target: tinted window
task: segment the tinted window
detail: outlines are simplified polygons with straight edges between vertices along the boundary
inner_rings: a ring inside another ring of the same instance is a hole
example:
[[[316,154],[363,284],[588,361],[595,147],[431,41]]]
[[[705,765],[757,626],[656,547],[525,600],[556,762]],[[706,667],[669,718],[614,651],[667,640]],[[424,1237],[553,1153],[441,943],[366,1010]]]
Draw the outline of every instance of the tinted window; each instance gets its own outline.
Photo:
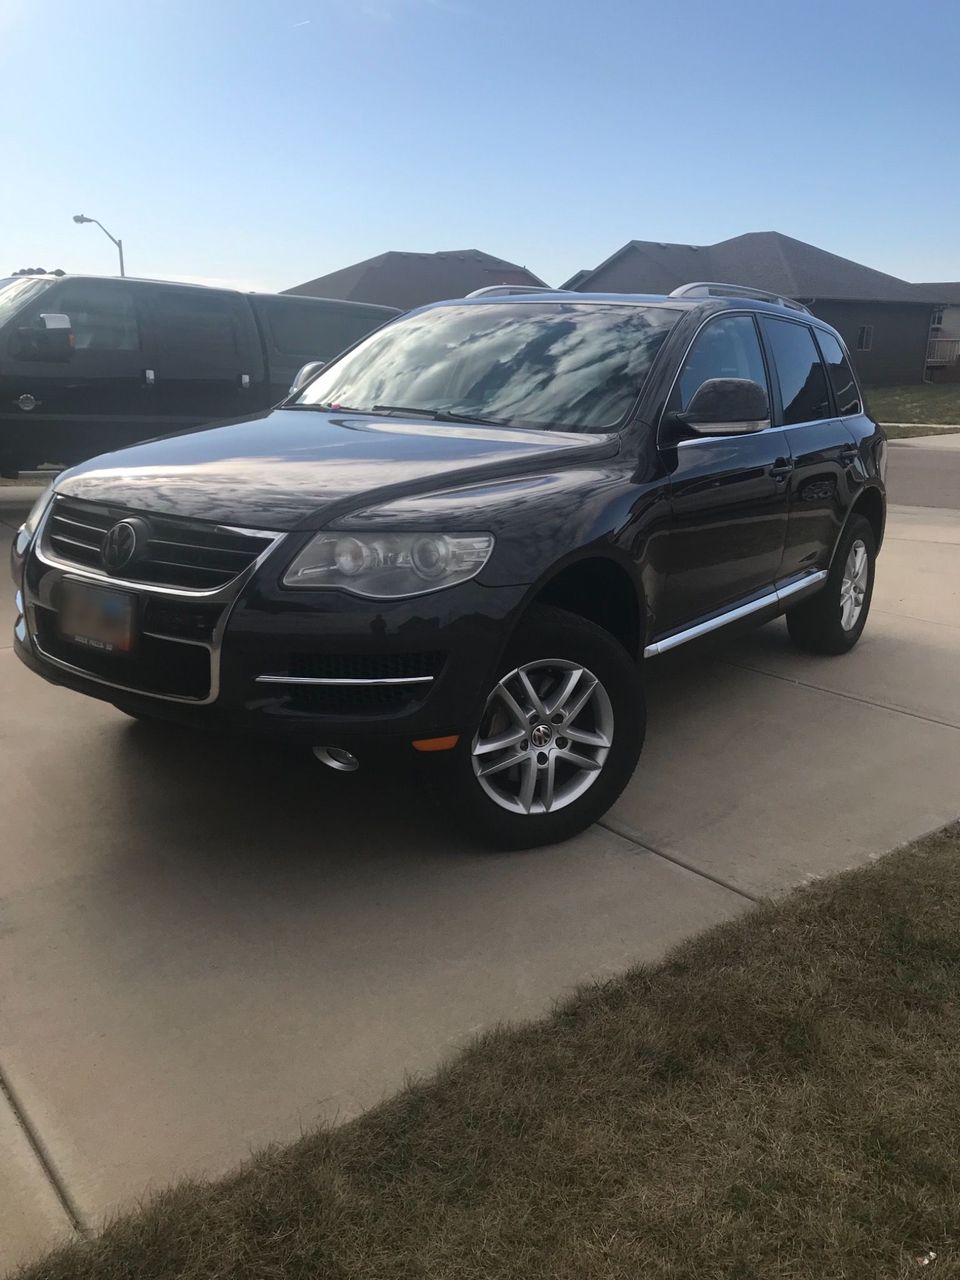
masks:
[[[298,399],[303,404],[337,404],[370,411],[377,403],[481,417],[502,423],[579,431],[601,430],[619,424],[630,410],[664,338],[678,319],[678,311],[662,306],[500,301],[435,307],[400,319],[374,334],[316,378]]]
[[[189,290],[157,289],[151,293],[150,304],[158,329],[160,343],[164,353],[184,372],[200,373],[206,371],[239,370],[242,363],[242,347],[235,320],[237,303],[228,295],[208,293],[198,288]]]
[[[41,316],[46,313],[63,313],[69,315],[74,335],[74,351],[81,359],[84,353],[134,352],[140,350],[140,333],[134,297],[130,288],[104,281],[76,280],[55,286],[35,301],[23,319],[26,326],[42,327]]]
[[[807,325],[764,317],[763,322],[765,331],[771,346],[780,386],[784,423],[788,425],[832,417],[825,372],[811,331]]]
[[[708,322],[698,335],[682,366],[679,381],[679,400],[675,404],[676,394],[671,400],[671,408],[684,411],[703,382],[716,378],[736,378],[751,379],[767,390],[767,380],[759,341],[753,319],[747,315],[720,316]]]
[[[818,329],[817,335],[833,388],[839,413],[843,415],[859,414],[861,406],[859,391],[848,361],[838,340],[830,334]]]
[[[372,312],[364,309],[325,303],[291,302],[271,299],[258,301],[256,305],[265,320],[274,348],[282,354],[296,357],[305,362],[312,359],[329,360],[389,318],[389,313]]]

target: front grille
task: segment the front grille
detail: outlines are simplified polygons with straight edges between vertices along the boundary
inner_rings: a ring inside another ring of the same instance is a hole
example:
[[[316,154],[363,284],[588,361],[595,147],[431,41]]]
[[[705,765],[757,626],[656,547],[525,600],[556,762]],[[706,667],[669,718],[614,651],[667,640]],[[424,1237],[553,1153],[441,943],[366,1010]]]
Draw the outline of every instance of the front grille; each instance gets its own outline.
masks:
[[[211,655],[209,650],[200,646],[139,634],[134,652],[127,655],[105,653],[70,641],[60,634],[56,612],[36,606],[35,615],[39,646],[45,654],[98,678],[131,690],[201,700],[209,696],[211,681]]]
[[[203,643],[211,643],[215,629],[224,609],[223,604],[202,604],[160,596],[145,598],[141,623],[142,630],[153,633]]]
[[[270,534],[239,533],[198,521],[151,515],[140,517],[149,526],[149,537],[144,551],[128,569],[120,569],[118,576],[146,584],[193,590],[212,590],[225,586],[251,565],[273,541]],[[136,513],[104,505],[60,497],[56,501],[47,522],[44,535],[44,547],[62,560],[81,567],[102,569],[101,550],[106,532],[119,521]]]
[[[342,679],[408,679],[438,675],[444,656],[438,652],[417,653],[389,653],[365,655],[351,654],[293,654],[288,661],[287,674],[307,678]]]

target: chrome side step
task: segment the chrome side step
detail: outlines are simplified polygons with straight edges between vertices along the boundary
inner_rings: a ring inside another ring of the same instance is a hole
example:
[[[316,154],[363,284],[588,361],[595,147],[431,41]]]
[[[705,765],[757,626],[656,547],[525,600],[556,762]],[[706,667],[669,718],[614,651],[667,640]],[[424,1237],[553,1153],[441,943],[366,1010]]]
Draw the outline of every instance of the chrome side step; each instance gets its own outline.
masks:
[[[651,643],[644,649],[644,657],[658,656],[719,629],[729,624],[771,607],[776,607],[794,595],[825,580],[828,575],[828,571],[818,571],[782,587],[776,588],[763,596],[696,625]]]

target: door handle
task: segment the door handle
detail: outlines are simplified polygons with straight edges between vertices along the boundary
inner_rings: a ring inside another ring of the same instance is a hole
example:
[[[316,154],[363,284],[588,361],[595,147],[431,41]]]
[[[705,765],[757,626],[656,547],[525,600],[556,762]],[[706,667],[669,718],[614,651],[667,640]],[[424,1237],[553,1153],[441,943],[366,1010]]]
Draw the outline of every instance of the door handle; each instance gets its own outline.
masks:
[[[849,445],[842,448],[840,452],[840,460],[844,466],[849,466],[855,463],[859,457],[859,449],[854,445]]]
[[[769,472],[770,476],[778,482],[786,481],[792,473],[794,469],[794,462],[779,457],[770,468]]]
[[[156,372],[152,369],[146,369],[143,371],[144,383],[148,386],[153,386],[156,382]]]

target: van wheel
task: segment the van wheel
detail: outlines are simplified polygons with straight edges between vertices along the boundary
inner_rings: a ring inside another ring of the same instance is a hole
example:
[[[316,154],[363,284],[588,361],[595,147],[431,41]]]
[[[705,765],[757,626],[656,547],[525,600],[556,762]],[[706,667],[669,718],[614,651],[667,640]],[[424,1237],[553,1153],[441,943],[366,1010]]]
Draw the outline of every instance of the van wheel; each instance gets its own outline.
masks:
[[[841,536],[825,586],[813,596],[785,613],[790,637],[798,647],[811,652],[836,655],[848,652],[858,641],[866,624],[873,592],[876,556],[876,544],[872,526],[864,516],[852,516]]]
[[[617,640],[600,627],[557,608],[534,607],[502,660],[479,717],[450,756],[451,785],[448,794],[461,821],[497,848],[526,848],[569,839],[600,818],[619,796],[636,766],[645,734],[645,705],[638,666]]]

